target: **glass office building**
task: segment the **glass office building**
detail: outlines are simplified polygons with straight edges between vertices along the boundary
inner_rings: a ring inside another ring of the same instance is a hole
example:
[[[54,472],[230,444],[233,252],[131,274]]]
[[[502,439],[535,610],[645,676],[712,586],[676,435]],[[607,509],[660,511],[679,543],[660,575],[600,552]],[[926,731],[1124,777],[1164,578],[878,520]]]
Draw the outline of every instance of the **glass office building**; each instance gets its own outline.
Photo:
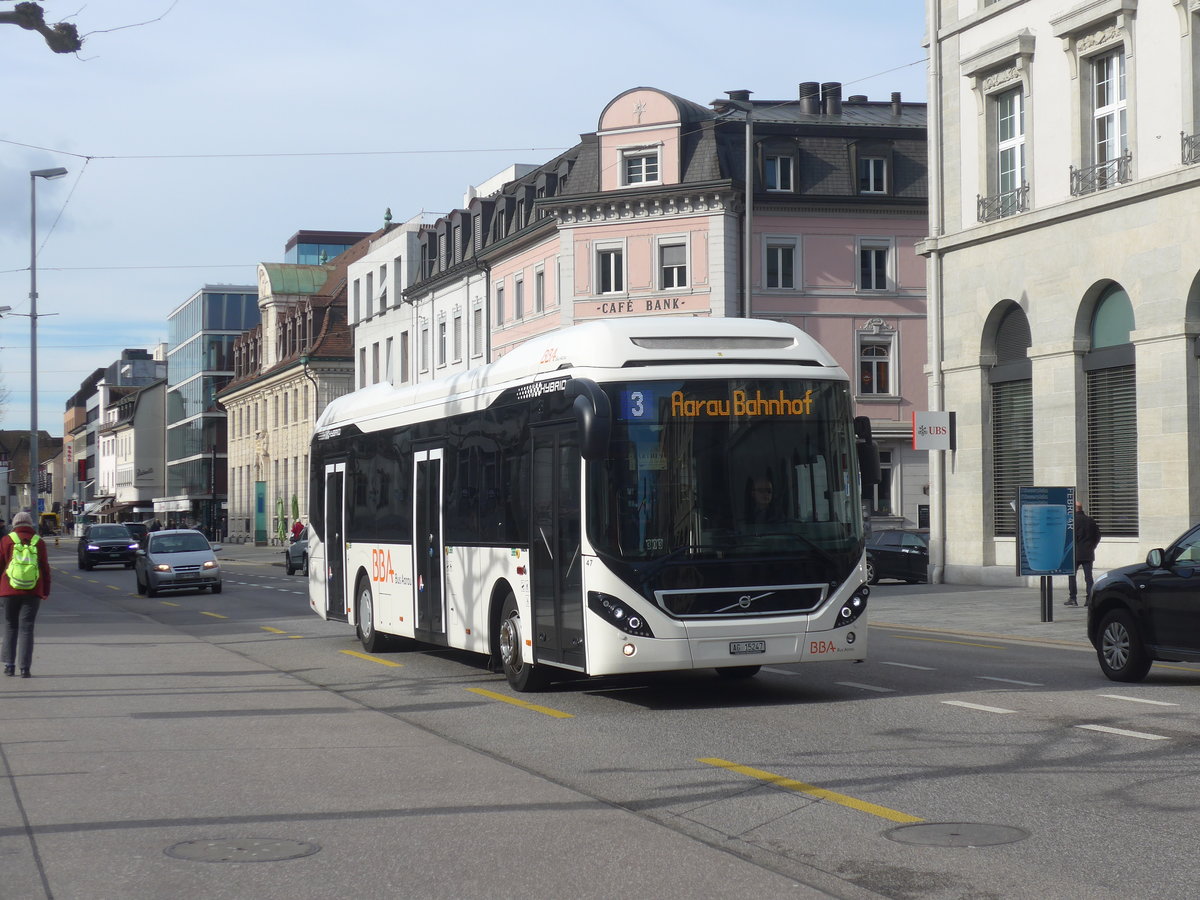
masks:
[[[216,395],[233,376],[232,345],[242,333],[260,324],[257,287],[246,285],[206,285],[168,316],[167,468],[166,497],[155,498],[155,516],[165,524],[203,527],[211,536],[222,533],[227,497],[227,440],[226,415],[216,402]]]
[[[310,265],[321,265],[329,262],[363,238],[369,236],[368,232],[320,231],[313,230],[301,230],[292,236],[285,245],[284,262],[293,264]]]

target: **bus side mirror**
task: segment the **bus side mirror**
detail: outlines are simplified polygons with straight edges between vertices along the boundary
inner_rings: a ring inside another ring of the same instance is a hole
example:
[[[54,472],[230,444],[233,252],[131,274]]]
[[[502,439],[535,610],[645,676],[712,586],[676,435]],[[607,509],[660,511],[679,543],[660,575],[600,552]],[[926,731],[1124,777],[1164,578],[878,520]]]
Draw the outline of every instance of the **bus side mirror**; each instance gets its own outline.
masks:
[[[584,378],[572,378],[566,388],[568,399],[573,398],[572,407],[579,426],[581,455],[586,460],[593,460],[601,458],[605,455],[611,434],[611,405],[607,395],[594,381]]]
[[[873,440],[870,418],[862,415],[854,418],[854,428],[856,440],[856,449],[859,462],[863,499],[870,499],[873,494],[873,488],[881,481],[881,472],[878,446]]]

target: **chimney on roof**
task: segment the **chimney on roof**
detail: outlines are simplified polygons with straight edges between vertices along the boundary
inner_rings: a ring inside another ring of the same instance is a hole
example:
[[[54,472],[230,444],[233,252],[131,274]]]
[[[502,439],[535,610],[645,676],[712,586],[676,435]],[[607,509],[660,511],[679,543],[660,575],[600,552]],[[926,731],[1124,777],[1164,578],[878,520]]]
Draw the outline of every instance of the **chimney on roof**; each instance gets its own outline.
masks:
[[[841,90],[842,86],[840,82],[826,82],[821,85],[822,91],[823,109],[824,115],[840,115],[842,110]]]
[[[898,117],[902,115],[901,92],[891,92],[891,111],[893,116]]]
[[[864,103],[868,101],[868,96],[859,94],[857,95],[852,95],[847,98],[845,102],[848,103]]]
[[[799,105],[801,113],[810,114],[820,114],[820,86],[818,82],[811,81],[805,82],[799,84]]]
[[[730,100],[739,101],[744,101],[749,102],[751,91],[746,89],[741,90],[727,91],[726,93]]]

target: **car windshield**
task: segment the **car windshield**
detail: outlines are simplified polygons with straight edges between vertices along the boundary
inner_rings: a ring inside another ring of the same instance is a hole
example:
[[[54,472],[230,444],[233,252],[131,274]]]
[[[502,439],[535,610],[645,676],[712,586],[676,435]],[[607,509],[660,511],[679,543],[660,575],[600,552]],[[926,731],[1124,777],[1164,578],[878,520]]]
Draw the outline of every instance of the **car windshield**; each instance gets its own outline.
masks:
[[[202,534],[193,533],[191,534],[169,534],[152,536],[148,548],[151,553],[166,553],[189,552],[209,550],[210,546],[207,540]]]
[[[97,540],[128,540],[131,536],[129,532],[124,526],[118,525],[94,526],[89,533],[90,539]]]

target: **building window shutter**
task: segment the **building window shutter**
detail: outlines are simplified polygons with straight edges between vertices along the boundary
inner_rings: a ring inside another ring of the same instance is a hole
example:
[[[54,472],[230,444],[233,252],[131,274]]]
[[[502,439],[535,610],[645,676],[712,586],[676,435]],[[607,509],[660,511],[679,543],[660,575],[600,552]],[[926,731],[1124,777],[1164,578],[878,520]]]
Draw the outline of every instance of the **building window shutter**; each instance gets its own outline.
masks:
[[[1032,395],[1031,380],[1017,380],[992,385],[993,528],[996,536],[1016,536],[1015,511],[1010,504],[1016,501],[1018,487],[1034,485]]]
[[[1120,366],[1087,372],[1087,427],[1088,493],[1090,512],[1105,536],[1138,536],[1138,514],[1137,427],[1136,404],[1136,371],[1134,366]]]

